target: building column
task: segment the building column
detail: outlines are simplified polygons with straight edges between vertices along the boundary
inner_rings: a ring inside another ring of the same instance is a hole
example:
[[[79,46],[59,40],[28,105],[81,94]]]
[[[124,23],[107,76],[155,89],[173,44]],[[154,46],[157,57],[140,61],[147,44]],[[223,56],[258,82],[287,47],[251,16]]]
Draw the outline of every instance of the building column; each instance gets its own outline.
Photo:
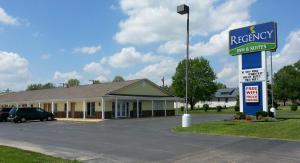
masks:
[[[16,108],[18,109],[19,108],[19,104],[17,102],[16,104]]]
[[[180,114],[179,113],[179,110],[178,101],[176,101],[176,115]]]
[[[39,101],[38,106],[40,109],[41,107],[41,103]]]
[[[66,117],[67,118],[69,118],[69,109],[70,105],[69,107],[69,101],[67,101],[66,106],[67,104]]]
[[[118,105],[118,99],[116,97],[115,102],[115,119],[117,119]]]
[[[87,118],[86,117],[86,100],[83,100],[83,119]]]
[[[137,98],[137,110],[136,108],[137,114],[137,118],[139,118],[139,100]]]
[[[53,115],[54,113],[54,102],[52,100],[51,105],[51,111]]]
[[[105,118],[105,108],[104,104],[105,106],[104,99],[105,98],[101,97],[101,110],[102,116],[101,117],[103,121]]]
[[[167,108],[167,103],[165,99],[165,106],[164,104],[165,114],[165,118],[167,115],[167,110],[166,106]]]
[[[154,115],[154,101],[152,99],[152,118]]]

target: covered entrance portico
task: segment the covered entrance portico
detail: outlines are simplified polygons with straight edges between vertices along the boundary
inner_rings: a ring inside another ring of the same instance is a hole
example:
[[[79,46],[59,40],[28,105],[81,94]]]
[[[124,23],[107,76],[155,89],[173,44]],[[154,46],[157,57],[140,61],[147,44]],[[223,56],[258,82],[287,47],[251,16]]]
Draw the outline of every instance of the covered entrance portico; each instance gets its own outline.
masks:
[[[174,106],[174,102],[178,102],[183,100],[177,97],[160,97],[134,96],[112,95],[107,95],[103,97],[106,102],[111,101],[112,105],[111,112],[112,110],[111,118],[135,118],[146,117],[163,116],[174,115],[175,113]]]

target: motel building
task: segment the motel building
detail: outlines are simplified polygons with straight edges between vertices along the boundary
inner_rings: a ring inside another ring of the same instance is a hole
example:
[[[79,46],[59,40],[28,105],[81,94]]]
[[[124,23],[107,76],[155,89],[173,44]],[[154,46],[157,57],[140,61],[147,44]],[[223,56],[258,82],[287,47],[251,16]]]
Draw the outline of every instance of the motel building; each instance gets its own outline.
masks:
[[[178,102],[181,99],[160,88],[159,86],[147,79],[139,79],[135,80],[131,80],[120,82],[115,82],[87,85],[83,85],[75,87],[63,88],[56,88],[9,93],[0,95],[0,107],[40,107],[46,111],[51,112],[58,118],[84,118],[82,119],[90,118],[103,119],[132,118],[160,116],[170,116],[175,115],[174,102]]]

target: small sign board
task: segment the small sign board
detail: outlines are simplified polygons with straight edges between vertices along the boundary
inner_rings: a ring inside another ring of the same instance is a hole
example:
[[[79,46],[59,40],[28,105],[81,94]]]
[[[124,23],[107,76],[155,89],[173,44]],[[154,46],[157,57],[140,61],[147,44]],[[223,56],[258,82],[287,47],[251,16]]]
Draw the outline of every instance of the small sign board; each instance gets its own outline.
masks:
[[[231,30],[229,33],[229,51],[230,55],[236,55],[250,53],[260,51],[276,51],[277,47],[277,24],[274,22],[270,22],[262,24],[254,25],[237,29]]]
[[[258,86],[245,86],[245,102],[248,103],[258,103],[259,101],[259,90]]]
[[[266,80],[266,76],[265,69],[261,68],[258,68],[254,69],[248,69],[240,70],[240,82],[253,82],[264,81]]]

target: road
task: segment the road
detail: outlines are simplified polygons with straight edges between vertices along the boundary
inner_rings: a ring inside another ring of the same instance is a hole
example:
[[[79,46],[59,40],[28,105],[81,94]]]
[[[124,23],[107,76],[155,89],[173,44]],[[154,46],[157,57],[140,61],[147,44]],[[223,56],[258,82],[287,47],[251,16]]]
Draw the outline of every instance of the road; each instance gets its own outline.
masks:
[[[96,123],[66,122],[57,121],[49,122],[29,122],[21,124],[7,123],[0,123],[0,144],[7,145],[30,150],[68,159],[76,159],[85,162],[286,162],[300,162],[300,142],[248,138],[244,137],[224,136],[184,133],[174,133],[170,130],[181,123],[181,117],[162,117],[160,118],[148,118],[132,119],[110,120]],[[193,115],[193,122],[203,122],[228,119],[230,115]]]

